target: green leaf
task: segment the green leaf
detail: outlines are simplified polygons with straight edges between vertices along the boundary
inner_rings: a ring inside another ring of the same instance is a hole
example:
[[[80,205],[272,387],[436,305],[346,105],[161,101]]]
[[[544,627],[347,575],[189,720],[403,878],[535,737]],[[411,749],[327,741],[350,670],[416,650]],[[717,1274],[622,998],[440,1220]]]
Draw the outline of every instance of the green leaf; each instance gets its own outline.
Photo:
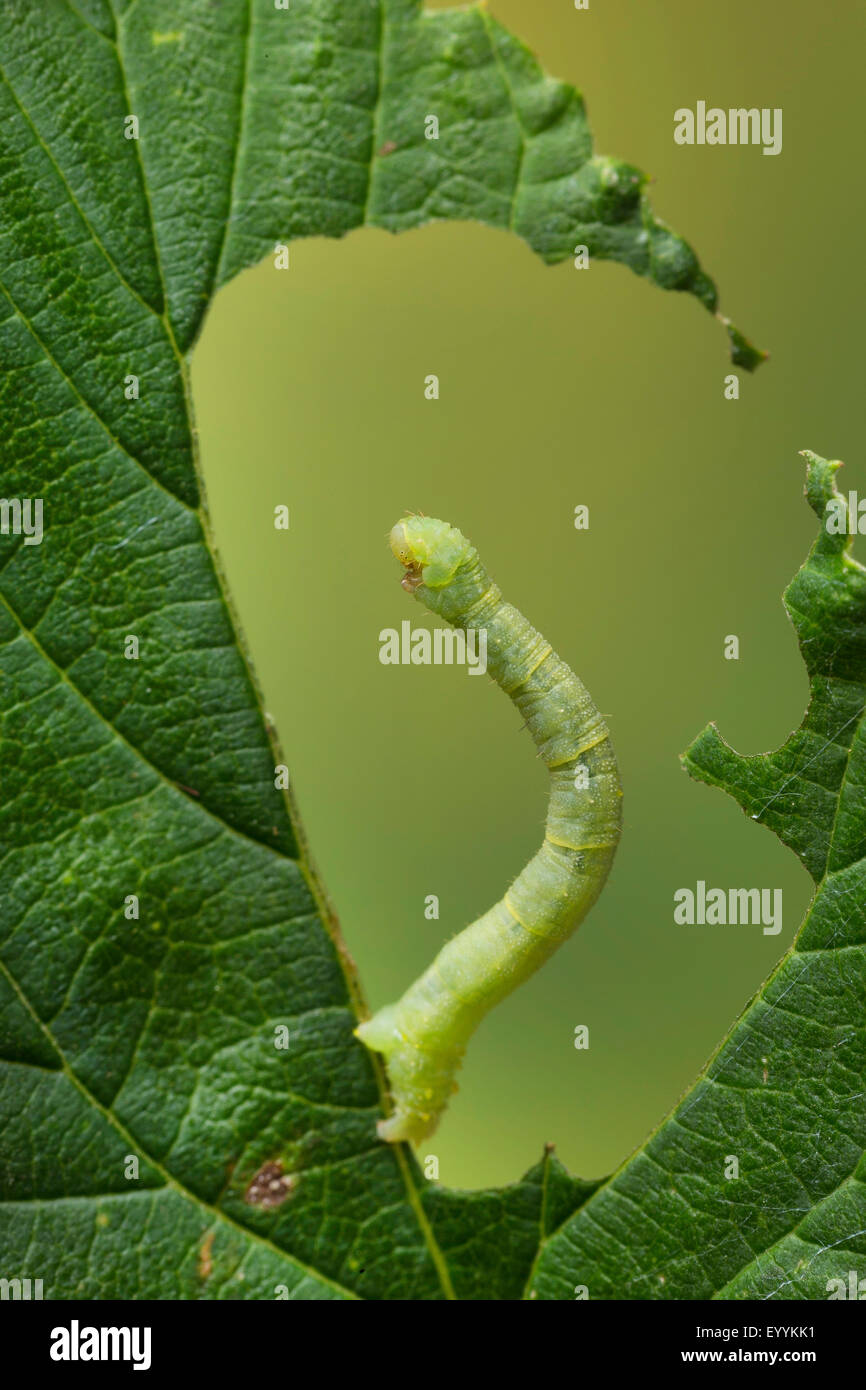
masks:
[[[424,16],[411,0],[295,0],[286,12],[266,0],[9,0],[0,9],[0,452],[5,499],[41,498],[45,535],[0,534],[0,754],[2,758],[0,956],[0,1222],[5,1276],[43,1278],[47,1298],[518,1297],[541,1245],[591,1191],[550,1160],[503,1193],[449,1194],[430,1189],[411,1157],[376,1140],[384,1080],[351,1032],[363,1005],[334,917],[310,866],[291,799],[274,784],[283,757],[267,724],[218,573],[200,481],[187,360],[216,289],[283,241],[374,226],[396,231],[440,218],[472,218],[516,231],[549,263],[570,257],[579,243],[715,310],[716,290],[687,245],[652,215],[638,171],[594,154],[581,99],[571,86],[546,78],[524,48],[480,8]],[[735,360],[750,369],[761,357],[729,326]],[[432,109],[441,121],[439,142],[424,139],[424,118]]]
[[[826,529],[835,509],[847,519],[846,506],[834,486],[835,464],[808,453],[808,501],[821,520],[818,540],[784,596],[810,677],[811,699],[803,724],[777,753],[748,757],[737,754],[710,725],[682,759],[693,777],[728,791],[752,818],[768,826],[799,855],[817,884],[814,899],[796,941],[745,1011],[692,1090],[640,1151],[544,1244],[531,1285],[540,1298],[573,1298],[575,1284],[587,1285],[590,1297],[621,1299],[827,1299],[828,1280],[866,1277],[866,901],[866,571],[850,556],[851,536]],[[729,1155],[740,1161],[737,1180],[724,1177]]]

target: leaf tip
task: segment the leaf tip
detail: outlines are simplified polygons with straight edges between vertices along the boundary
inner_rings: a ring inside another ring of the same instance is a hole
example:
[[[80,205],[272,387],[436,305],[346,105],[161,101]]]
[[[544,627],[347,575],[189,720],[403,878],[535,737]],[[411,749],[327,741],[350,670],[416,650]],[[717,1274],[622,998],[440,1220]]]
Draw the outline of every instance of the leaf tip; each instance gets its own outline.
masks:
[[[726,316],[718,312],[717,316],[725,328],[729,339],[731,361],[735,365],[749,372],[753,372],[765,361],[769,359],[770,354],[763,350],[756,348],[736,327]]]
[[[807,461],[807,475],[805,487],[805,495],[814,512],[823,520],[825,516],[827,505],[834,497],[842,499],[835,486],[835,474],[843,465],[842,460],[828,460],[810,450],[800,450],[800,456]]]

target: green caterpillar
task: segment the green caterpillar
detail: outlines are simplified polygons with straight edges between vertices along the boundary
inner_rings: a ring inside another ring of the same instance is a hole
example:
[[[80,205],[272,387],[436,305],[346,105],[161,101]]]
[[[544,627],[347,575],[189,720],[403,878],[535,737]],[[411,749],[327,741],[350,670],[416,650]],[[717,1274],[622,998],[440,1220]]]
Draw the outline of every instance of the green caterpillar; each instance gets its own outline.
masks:
[[[377,1126],[381,1138],[390,1142],[423,1140],[435,1129],[453,1091],[467,1040],[488,1011],[537,970],[576,928],[599,895],[610,869],[621,830],[621,785],[607,727],[581,682],[515,608],[505,603],[474,548],[458,530],[439,520],[409,515],[390,532],[391,549],[404,568],[403,587],[451,625],[486,635],[488,672],[517,706],[552,777],[544,843],[498,903],[444,946],[427,971],[401,997],[354,1030],[366,1046],[386,1058],[394,1112]]]

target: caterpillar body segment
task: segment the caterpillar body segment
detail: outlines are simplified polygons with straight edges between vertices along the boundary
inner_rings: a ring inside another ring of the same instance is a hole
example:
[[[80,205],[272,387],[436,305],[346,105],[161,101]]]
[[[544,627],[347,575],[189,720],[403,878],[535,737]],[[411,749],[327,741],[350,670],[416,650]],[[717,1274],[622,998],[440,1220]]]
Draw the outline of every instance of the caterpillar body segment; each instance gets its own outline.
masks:
[[[385,1058],[395,1110],[377,1127],[383,1140],[418,1142],[433,1133],[453,1091],[467,1041],[485,1014],[536,971],[577,927],[598,897],[611,867],[621,828],[621,786],[607,727],[582,683],[517,609],[506,603],[482,564],[475,549],[458,530],[439,520],[405,517],[391,532],[391,549],[404,567],[403,587],[453,626],[486,633],[487,671],[516,704],[551,775],[545,840],[497,904],[445,945],[430,966],[396,1003],[387,1006],[355,1030],[358,1038]]]

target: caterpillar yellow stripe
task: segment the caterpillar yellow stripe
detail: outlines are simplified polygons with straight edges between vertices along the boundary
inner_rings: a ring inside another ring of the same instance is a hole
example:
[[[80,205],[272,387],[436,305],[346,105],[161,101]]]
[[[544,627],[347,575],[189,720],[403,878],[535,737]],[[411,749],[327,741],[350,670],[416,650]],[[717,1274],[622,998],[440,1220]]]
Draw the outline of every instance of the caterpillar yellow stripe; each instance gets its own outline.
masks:
[[[440,520],[408,515],[390,533],[391,550],[404,568],[402,586],[454,627],[486,633],[487,671],[516,704],[551,775],[545,839],[499,902],[444,946],[431,965],[397,1002],[383,1008],[354,1031],[367,1047],[385,1057],[394,1111],[377,1126],[382,1140],[418,1142],[433,1133],[452,1093],[468,1039],[488,1011],[540,967],[579,925],[597,898],[607,878],[621,832],[621,784],[608,730],[583,684],[520,613],[503,599],[472,545],[459,530]]]

